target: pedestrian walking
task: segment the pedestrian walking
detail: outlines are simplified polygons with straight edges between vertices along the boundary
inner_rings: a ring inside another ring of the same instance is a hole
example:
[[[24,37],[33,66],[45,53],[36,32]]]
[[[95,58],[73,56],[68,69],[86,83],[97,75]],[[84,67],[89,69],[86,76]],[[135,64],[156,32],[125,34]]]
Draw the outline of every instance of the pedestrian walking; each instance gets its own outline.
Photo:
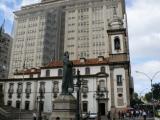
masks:
[[[146,117],[147,115],[144,109],[142,114],[144,119],[145,120],[146,120]]]
[[[119,111],[118,114],[119,119],[121,119],[121,111]]]
[[[108,111],[107,118],[109,120],[111,120],[111,113],[112,112]]]
[[[36,120],[36,113],[33,113],[33,120]]]

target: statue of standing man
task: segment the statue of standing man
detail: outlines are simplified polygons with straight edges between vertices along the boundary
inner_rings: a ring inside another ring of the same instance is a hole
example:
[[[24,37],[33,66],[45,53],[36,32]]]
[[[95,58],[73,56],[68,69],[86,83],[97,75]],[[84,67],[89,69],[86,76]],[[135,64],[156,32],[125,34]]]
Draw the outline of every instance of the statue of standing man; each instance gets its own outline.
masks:
[[[73,82],[73,71],[72,73],[73,64],[70,60],[69,62],[69,53],[67,52],[64,53],[63,64],[63,73],[62,88],[62,94],[65,95],[69,95],[70,93],[69,88],[73,90],[74,89]]]

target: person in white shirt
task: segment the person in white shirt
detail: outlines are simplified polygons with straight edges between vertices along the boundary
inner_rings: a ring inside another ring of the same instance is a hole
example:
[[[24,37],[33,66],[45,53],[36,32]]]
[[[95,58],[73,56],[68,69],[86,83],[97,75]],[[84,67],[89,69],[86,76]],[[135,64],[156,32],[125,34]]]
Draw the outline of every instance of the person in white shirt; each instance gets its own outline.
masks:
[[[142,114],[144,119],[145,120],[146,120],[146,117],[147,115],[144,109]]]
[[[33,113],[33,120],[36,120],[36,113]]]

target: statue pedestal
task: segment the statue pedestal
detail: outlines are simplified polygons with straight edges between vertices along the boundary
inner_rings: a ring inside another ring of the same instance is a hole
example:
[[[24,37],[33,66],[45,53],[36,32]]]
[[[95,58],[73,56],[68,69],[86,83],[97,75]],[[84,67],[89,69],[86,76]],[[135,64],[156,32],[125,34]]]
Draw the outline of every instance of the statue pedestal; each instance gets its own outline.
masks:
[[[55,100],[53,103],[54,104],[53,107],[53,111],[50,117],[50,120],[56,120],[57,117],[61,118],[59,119],[62,120],[75,120],[76,110],[76,100],[74,96],[72,95],[59,95]]]

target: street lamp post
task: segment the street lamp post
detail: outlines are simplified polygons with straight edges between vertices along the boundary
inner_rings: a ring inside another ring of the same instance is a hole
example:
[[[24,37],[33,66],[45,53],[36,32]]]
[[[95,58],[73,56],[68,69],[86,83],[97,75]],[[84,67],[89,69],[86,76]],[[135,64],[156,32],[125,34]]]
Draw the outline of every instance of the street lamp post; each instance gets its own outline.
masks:
[[[76,88],[77,86],[77,98],[76,111],[76,120],[80,120],[80,95],[81,89],[81,85],[86,85],[85,83],[83,84],[83,80],[84,79],[80,80],[80,72],[81,71],[77,70],[77,81],[75,85]]]
[[[102,120],[101,119],[100,106],[99,103],[100,105],[100,86],[98,84],[97,89],[97,96],[98,108],[98,120]]]
[[[80,72],[81,71],[77,70],[77,78],[76,87],[78,87],[77,92],[77,106],[76,110],[77,108],[76,116],[77,120],[80,120],[80,111],[79,108],[80,110],[79,106],[80,96],[79,98],[80,94],[80,89],[81,85],[80,76]]]
[[[38,120],[42,120],[42,102],[43,94],[43,90],[41,88],[39,92],[40,93],[39,100],[39,109]]]
[[[155,78],[158,73],[160,73],[160,71],[158,71],[151,77],[146,74],[146,73],[138,71],[135,72],[137,73],[145,75],[150,81],[151,83],[151,89],[152,99],[153,109],[152,107],[153,111],[153,117],[155,117],[155,112],[154,114],[155,110],[154,103],[153,98],[154,100],[153,93],[153,83],[152,83],[154,78]]]

